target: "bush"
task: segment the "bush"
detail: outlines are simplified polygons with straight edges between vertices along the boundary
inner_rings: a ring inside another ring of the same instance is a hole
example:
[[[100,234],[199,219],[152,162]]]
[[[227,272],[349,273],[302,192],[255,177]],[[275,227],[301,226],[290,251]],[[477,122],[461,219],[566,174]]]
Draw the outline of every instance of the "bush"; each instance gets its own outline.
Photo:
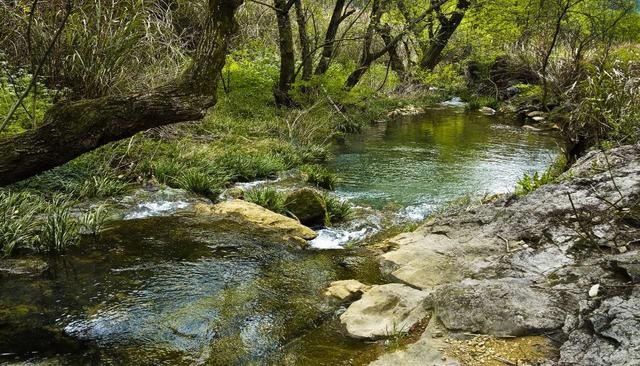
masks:
[[[280,192],[273,188],[269,187],[265,187],[261,188],[255,188],[244,193],[244,199],[249,202],[256,204],[274,212],[282,214],[286,214],[287,210],[285,204],[286,196],[284,193]]]
[[[321,166],[317,165],[307,165],[302,168],[303,173],[306,175],[306,182],[316,186],[324,189],[331,190],[335,189],[335,187],[338,181],[337,175],[328,171],[327,169]]]

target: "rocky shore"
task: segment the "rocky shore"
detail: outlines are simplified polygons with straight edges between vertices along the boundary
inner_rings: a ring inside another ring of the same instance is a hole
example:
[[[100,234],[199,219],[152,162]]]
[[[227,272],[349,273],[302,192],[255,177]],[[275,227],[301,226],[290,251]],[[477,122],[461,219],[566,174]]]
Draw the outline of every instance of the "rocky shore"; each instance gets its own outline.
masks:
[[[335,282],[327,293],[338,293],[347,301],[356,299],[340,317],[348,335],[358,338],[381,339],[415,331],[419,323],[427,318],[428,324],[418,341],[401,350],[381,356],[373,365],[509,365],[534,364],[557,365],[640,365],[640,146],[625,146],[604,152],[592,152],[583,157],[554,183],[546,185],[524,197],[504,197],[477,207],[460,208],[434,218],[413,232],[402,234],[378,245],[380,267],[393,284],[371,286]],[[351,287],[355,296],[347,296]]]

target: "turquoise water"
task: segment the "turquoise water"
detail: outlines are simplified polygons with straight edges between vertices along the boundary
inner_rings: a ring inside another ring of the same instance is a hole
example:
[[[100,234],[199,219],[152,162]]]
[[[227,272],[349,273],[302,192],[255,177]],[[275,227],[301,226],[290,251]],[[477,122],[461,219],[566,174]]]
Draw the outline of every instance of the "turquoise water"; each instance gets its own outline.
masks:
[[[516,126],[502,123],[494,117],[460,112],[451,109],[429,110],[425,115],[374,125],[362,134],[352,136],[337,146],[334,159],[328,164],[339,176],[341,181],[336,190],[337,194],[358,203],[380,209],[385,208],[398,209],[417,219],[422,218],[443,204],[465,195],[477,196],[513,191],[517,181],[525,173],[545,170],[560,152],[555,136],[527,132]]]

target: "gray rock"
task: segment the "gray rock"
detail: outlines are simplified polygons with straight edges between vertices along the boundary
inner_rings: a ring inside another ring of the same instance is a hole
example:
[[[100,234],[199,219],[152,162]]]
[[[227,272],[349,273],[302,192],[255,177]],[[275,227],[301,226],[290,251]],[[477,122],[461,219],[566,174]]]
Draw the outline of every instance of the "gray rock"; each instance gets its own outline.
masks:
[[[617,297],[606,299],[588,318],[589,327],[584,327],[576,330],[571,333],[568,340],[561,346],[559,365],[588,365],[635,366],[640,365],[640,317],[640,297],[634,296],[628,299]]]
[[[377,339],[407,332],[416,324],[426,317],[428,313],[424,306],[424,301],[428,294],[405,285],[397,284],[376,285],[363,294],[361,299],[353,303],[340,317],[341,322],[346,328],[348,335],[355,338]]]
[[[478,281],[474,280],[465,280],[459,283],[444,285],[435,289],[431,297],[431,301],[437,317],[447,329],[452,330],[502,336],[517,336],[554,330],[562,328],[567,314],[566,309],[572,305],[572,301],[560,296],[554,291],[533,286],[529,280],[510,278]]]

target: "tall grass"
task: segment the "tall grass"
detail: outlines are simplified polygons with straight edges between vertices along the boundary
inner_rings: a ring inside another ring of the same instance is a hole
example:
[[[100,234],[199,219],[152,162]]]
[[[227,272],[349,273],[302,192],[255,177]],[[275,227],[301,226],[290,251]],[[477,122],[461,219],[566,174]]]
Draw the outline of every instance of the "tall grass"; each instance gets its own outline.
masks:
[[[3,256],[10,256],[17,247],[24,246],[34,246],[38,241],[38,230],[37,215],[42,209],[42,202],[37,196],[24,192],[16,192],[0,191],[0,246]]]
[[[264,187],[262,188],[256,188],[249,190],[244,193],[244,199],[248,202],[256,204],[274,212],[282,214],[286,214],[287,212],[285,202],[286,198],[285,194],[271,187]]]

